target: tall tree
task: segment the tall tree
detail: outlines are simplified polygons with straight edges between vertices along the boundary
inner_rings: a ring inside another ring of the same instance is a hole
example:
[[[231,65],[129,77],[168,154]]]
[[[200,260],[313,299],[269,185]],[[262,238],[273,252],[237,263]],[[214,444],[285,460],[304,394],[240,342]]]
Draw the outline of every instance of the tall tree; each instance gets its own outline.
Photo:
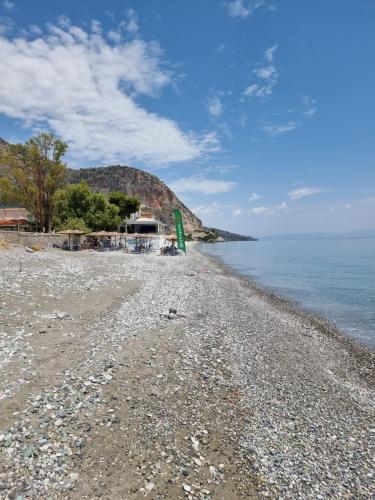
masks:
[[[65,224],[68,219],[75,218],[85,219],[88,212],[92,206],[92,197],[93,193],[87,184],[82,180],[79,184],[68,184],[58,191],[55,196],[55,210],[54,225],[60,227]]]
[[[0,199],[4,202],[19,203],[29,210],[35,218],[38,231],[50,232],[54,210],[54,197],[56,192],[64,183],[67,173],[67,167],[61,161],[67,149],[67,145],[50,133],[41,133],[22,144],[10,145],[0,156],[0,162],[3,166],[0,181]]]
[[[73,222],[76,226],[77,220],[83,221],[86,226],[94,230],[116,230],[122,220],[119,214],[119,206],[110,203],[104,194],[92,192],[88,185],[82,181],[81,183],[68,185],[58,191],[55,198],[56,211],[54,219],[54,224],[59,228],[76,228],[68,226]]]
[[[115,231],[121,222],[121,218],[119,215],[119,209],[117,206],[110,203],[104,194],[100,193],[93,193],[91,200],[92,205],[85,219],[87,222],[88,226],[92,227],[95,231],[98,230]]]
[[[119,216],[123,219],[138,211],[140,207],[140,202],[137,197],[128,196],[121,192],[111,192],[108,197],[110,203],[119,207]]]

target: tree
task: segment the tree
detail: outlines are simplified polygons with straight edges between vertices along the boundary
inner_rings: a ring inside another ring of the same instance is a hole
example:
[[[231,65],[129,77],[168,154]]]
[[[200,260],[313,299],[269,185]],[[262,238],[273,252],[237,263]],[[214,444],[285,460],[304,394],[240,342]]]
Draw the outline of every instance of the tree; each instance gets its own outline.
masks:
[[[54,210],[54,199],[56,192],[64,183],[67,173],[67,167],[61,161],[67,149],[67,145],[50,133],[42,133],[27,141],[24,145],[20,144],[12,145],[0,154],[0,162],[3,166],[3,174],[0,180],[0,199],[7,203],[19,203],[29,210],[35,218],[38,231],[50,232]]]
[[[54,224],[60,229],[75,229],[75,227],[68,227],[69,221],[74,222],[78,219],[83,221],[85,225],[93,230],[116,230],[121,221],[119,214],[119,207],[110,203],[104,194],[92,192],[87,184],[82,181],[81,183],[68,185],[56,193],[56,214],[54,220]]]
[[[112,231],[116,230],[121,222],[121,218],[119,215],[119,208],[115,205],[111,204],[105,196],[101,193],[93,193],[91,197],[91,206],[85,218],[88,225],[94,230],[101,230]]]
[[[135,197],[127,196],[121,192],[111,192],[108,198],[110,203],[119,207],[119,216],[123,219],[138,211],[140,207],[140,201]]]
[[[89,233],[91,230],[86,224],[84,220],[81,218],[71,217],[66,220],[59,228],[59,230],[70,229],[80,230]]]
[[[65,224],[67,220],[77,218],[85,220],[86,216],[92,205],[92,201],[91,198],[93,194],[87,184],[83,181],[77,184],[70,184],[61,189],[56,193],[55,200],[55,209],[54,225],[59,228],[66,225]]]

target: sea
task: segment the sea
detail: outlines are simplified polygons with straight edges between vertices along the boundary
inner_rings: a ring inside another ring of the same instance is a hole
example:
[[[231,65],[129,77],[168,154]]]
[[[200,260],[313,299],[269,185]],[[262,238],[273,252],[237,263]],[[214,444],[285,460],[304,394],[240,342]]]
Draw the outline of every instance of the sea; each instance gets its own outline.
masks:
[[[375,238],[362,239],[358,238],[342,239],[333,239],[265,240],[245,242],[229,242],[218,244],[203,244],[203,251],[219,258],[226,264],[242,275],[249,277],[260,285],[270,289],[279,295],[292,301],[305,310],[334,322],[339,330],[372,349],[375,349]]]

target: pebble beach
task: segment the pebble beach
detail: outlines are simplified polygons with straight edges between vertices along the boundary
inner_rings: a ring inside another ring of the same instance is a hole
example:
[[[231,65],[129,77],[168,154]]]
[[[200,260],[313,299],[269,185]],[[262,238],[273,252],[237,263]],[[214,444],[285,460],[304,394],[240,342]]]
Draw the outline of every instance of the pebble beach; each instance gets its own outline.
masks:
[[[0,249],[0,499],[50,498],[87,499],[187,498],[192,499],[279,498],[292,499],[373,498],[375,491],[375,353],[355,344],[323,320],[315,318],[234,273],[192,244],[186,256],[134,255],[121,252],[65,252],[53,249],[30,253],[20,246]]]

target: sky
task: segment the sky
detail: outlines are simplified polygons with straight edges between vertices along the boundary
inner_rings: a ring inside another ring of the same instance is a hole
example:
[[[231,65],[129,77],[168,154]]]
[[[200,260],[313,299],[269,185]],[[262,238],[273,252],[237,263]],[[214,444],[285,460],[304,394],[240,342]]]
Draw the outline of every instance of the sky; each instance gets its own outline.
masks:
[[[0,137],[12,142],[22,142],[41,131],[50,130],[69,144],[67,163],[73,168],[119,164],[137,167],[159,176],[206,225],[260,237],[275,234],[326,232],[335,233],[375,228],[375,2],[371,0],[143,0],[54,0],[0,0]]]

